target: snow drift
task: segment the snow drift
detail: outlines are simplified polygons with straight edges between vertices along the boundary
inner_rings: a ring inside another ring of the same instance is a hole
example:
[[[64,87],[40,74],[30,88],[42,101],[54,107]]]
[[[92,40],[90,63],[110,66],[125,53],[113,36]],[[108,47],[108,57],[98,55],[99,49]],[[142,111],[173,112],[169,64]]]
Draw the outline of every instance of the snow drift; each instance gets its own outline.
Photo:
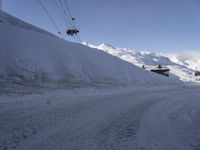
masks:
[[[139,83],[153,83],[163,81],[164,77],[148,72],[118,58],[110,55],[104,52],[80,44],[68,42],[52,35],[48,32],[23,22],[1,11],[0,14],[1,21],[0,26],[0,64],[0,77],[1,81],[31,81],[29,82],[41,81],[45,82],[62,81],[81,84],[87,83],[102,84],[116,84]]]

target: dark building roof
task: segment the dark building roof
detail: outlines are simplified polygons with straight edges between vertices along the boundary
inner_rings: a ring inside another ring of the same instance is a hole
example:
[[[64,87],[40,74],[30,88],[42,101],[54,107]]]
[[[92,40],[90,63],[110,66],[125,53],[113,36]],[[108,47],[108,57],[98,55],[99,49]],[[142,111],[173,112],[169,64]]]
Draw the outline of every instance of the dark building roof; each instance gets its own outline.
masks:
[[[151,71],[157,73],[168,77],[169,75],[170,69],[168,68],[153,68],[155,69],[151,69]]]

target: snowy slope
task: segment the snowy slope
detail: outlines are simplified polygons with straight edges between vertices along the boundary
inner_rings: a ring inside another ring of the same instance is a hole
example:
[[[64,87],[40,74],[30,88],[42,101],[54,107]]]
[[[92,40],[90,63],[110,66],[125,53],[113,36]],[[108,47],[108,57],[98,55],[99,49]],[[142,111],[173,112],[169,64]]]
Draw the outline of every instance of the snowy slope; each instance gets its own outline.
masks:
[[[135,51],[131,49],[122,48],[118,48],[105,43],[102,44],[98,46],[93,45],[85,43],[82,43],[85,45],[102,50],[108,53],[118,57],[122,59],[140,67],[142,67],[142,65],[144,65],[148,67],[156,66],[159,64],[163,65],[161,66],[166,66],[170,68],[171,70],[171,74],[170,78],[179,78],[180,80],[187,81],[196,81],[195,77],[194,76],[194,70],[191,68],[190,68],[180,61],[179,62],[173,61],[169,58],[161,55],[150,52],[144,51]]]
[[[170,60],[177,63],[188,67],[189,68],[196,70],[197,68],[199,71],[200,67],[200,51],[184,51],[184,52],[172,54],[166,54],[169,59],[170,57]]]
[[[94,84],[98,83],[103,84],[116,84],[139,83],[153,83],[163,81],[164,77],[150,73],[135,66],[116,57],[109,55],[105,52],[90,48],[81,44],[79,44],[68,42],[51,35],[42,30],[29,25],[1,11],[1,19],[4,21],[0,23],[0,61],[0,76],[2,81],[46,81],[64,81],[68,83],[74,83],[83,84],[90,83]]]
[[[50,35],[52,35],[52,36],[54,35],[44,30],[34,26],[19,19],[15,17],[14,17],[11,15],[5,12],[0,9],[0,22],[7,23],[23,28],[31,30],[38,32],[43,33]]]

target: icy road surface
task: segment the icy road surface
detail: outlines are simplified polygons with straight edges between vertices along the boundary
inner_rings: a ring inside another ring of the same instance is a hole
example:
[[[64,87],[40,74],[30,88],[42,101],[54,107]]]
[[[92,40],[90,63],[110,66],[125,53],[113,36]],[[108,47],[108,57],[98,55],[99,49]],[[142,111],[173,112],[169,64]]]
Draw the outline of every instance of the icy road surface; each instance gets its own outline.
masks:
[[[23,96],[0,96],[0,150],[16,149],[19,150],[191,150],[196,150],[200,149],[200,96],[199,92],[200,88],[194,87],[159,87],[155,88],[141,88],[129,90],[122,90],[111,92],[100,90],[100,92],[91,89],[70,91],[62,90],[40,94],[34,94]]]

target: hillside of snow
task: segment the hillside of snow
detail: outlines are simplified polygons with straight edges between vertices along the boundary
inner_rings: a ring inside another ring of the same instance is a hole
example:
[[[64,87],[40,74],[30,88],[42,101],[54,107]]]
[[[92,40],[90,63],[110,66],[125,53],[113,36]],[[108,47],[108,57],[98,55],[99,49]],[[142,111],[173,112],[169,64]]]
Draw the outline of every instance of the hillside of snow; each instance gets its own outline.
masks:
[[[62,82],[82,85],[89,84],[126,84],[145,83],[168,82],[166,78],[153,74],[120,59],[101,51],[79,44],[68,42],[51,35],[42,30],[21,21],[1,11],[0,36],[0,78],[2,82],[6,81],[45,82]]]
[[[200,70],[200,51],[183,51],[183,52],[171,54],[166,54],[166,55],[170,60],[174,62],[188,67],[189,68],[196,70]]]
[[[46,34],[54,36],[54,35],[40,28],[34,26],[19,19],[5,12],[0,9],[0,22],[2,22],[10,24],[23,28],[35,31],[37,32]]]
[[[120,58],[133,64],[139,66],[137,67],[142,67],[143,65],[148,68],[150,68],[158,66],[159,64],[163,66],[165,66],[171,69],[170,74],[170,78],[176,78],[185,81],[196,81],[196,79],[194,76],[194,72],[193,68],[187,67],[190,65],[185,65],[186,61],[183,64],[183,59],[181,59],[178,61],[180,62],[171,60],[172,57],[168,57],[170,58],[154,53],[145,51],[137,51],[130,49],[125,48],[121,48],[115,47],[105,43],[102,44],[97,46],[85,43],[83,43],[83,44],[93,48],[98,48],[96,49],[102,50],[110,54]]]

